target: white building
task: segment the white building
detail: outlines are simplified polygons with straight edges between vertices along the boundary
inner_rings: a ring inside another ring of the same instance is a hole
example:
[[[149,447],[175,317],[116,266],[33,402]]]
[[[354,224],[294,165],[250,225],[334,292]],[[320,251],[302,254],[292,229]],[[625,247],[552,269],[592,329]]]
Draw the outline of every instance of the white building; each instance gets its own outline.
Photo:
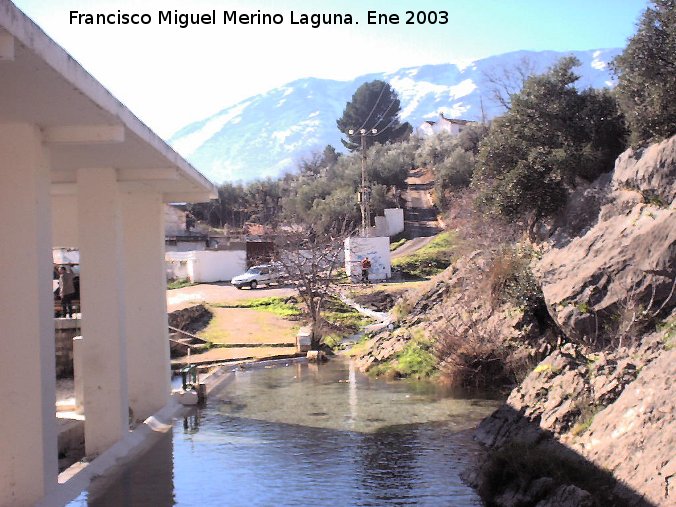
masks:
[[[52,285],[52,246],[77,247],[80,252],[84,370],[85,453],[96,456],[129,435],[129,416],[142,421],[167,404],[170,394],[169,360],[165,290],[163,204],[169,202],[200,202],[215,197],[214,186],[163,142],[8,0],[0,0],[0,238],[11,238],[12,248],[0,248],[3,277],[0,287],[0,386],[0,401],[4,409],[0,424],[0,506],[34,505],[58,489],[57,438],[55,411],[55,354]]]
[[[420,137],[427,137],[441,133],[446,133],[455,136],[459,135],[460,133],[467,125],[473,123],[467,120],[446,118],[443,113],[439,113],[439,119],[435,121],[430,120],[423,122],[420,126],[416,128],[416,134]]]
[[[349,237],[344,241],[345,253],[345,267],[347,276],[356,281],[360,281],[362,269],[361,265],[363,258],[368,257],[371,263],[371,267],[369,271],[369,281],[381,281],[391,278],[391,258],[389,237]]]

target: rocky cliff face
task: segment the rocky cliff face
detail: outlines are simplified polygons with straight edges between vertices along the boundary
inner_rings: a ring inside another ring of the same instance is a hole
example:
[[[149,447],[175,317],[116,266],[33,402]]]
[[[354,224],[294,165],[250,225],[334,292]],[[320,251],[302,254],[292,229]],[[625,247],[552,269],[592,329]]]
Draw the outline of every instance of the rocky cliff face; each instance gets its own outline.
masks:
[[[552,247],[536,266],[549,312],[569,342],[542,361],[511,394],[505,405],[480,425],[476,437],[493,451],[481,469],[469,478],[493,505],[672,505],[676,502],[676,441],[674,381],[676,374],[676,294],[674,290],[676,274],[676,137],[639,152],[629,150],[619,157],[612,176],[594,186],[593,199],[603,204],[585,235]],[[497,464],[508,469],[527,468],[530,459],[529,473],[499,474]],[[586,470],[584,476],[562,470]]]
[[[543,256],[536,268],[550,313],[567,336],[574,340],[597,344],[614,340],[619,341],[631,334],[631,327],[640,324],[645,317],[659,312],[661,307],[672,299],[676,272],[676,212],[673,203],[676,192],[676,137],[639,152],[629,150],[618,158],[612,178],[605,186],[607,195],[606,202],[600,209],[597,223],[585,234],[561,248],[553,248]]]

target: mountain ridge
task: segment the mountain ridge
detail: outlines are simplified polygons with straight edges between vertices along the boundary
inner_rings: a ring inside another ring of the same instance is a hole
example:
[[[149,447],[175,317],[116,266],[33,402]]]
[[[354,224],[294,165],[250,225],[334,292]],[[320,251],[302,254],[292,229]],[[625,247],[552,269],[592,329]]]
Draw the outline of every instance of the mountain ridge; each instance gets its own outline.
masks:
[[[169,138],[169,144],[209,178],[218,183],[226,181],[249,181],[269,177],[276,177],[293,170],[301,158],[330,144],[342,152],[341,135],[334,122],[341,116],[346,103],[361,84],[376,79],[387,81],[398,92],[401,103],[400,118],[416,128],[422,121],[435,119],[441,111],[448,117],[478,121],[483,117],[492,118],[504,112],[497,103],[489,99],[486,72],[513,68],[525,59],[532,63],[536,72],[543,72],[561,57],[574,55],[582,62],[576,71],[581,77],[579,88],[612,86],[613,79],[608,64],[621,50],[613,48],[566,52],[522,50],[489,57],[466,64],[445,63],[406,67],[390,72],[373,72],[345,81],[309,77],[301,78],[229,106],[202,120],[190,123]]]

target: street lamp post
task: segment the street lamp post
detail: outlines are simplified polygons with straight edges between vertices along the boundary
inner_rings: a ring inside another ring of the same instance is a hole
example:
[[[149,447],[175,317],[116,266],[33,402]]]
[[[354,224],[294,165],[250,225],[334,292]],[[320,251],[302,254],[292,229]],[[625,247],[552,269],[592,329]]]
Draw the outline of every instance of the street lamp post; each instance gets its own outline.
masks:
[[[359,131],[361,142],[361,172],[362,177],[360,193],[360,206],[362,221],[362,237],[368,237],[371,222],[370,211],[370,189],[368,185],[366,174],[366,160],[365,137],[369,135],[374,136],[379,132],[375,128],[368,131],[362,127]],[[356,131],[351,129],[347,132],[350,136],[356,134]]]

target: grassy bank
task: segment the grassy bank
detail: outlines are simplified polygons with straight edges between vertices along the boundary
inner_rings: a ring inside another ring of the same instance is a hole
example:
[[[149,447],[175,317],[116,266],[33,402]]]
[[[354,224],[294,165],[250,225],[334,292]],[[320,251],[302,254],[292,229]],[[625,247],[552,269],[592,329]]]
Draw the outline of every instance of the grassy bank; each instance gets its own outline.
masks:
[[[455,231],[448,231],[438,235],[429,243],[415,252],[409,255],[403,256],[393,260],[392,267],[400,271],[403,275],[418,278],[427,278],[435,275],[447,268],[452,262],[455,256],[454,252],[457,241]]]

